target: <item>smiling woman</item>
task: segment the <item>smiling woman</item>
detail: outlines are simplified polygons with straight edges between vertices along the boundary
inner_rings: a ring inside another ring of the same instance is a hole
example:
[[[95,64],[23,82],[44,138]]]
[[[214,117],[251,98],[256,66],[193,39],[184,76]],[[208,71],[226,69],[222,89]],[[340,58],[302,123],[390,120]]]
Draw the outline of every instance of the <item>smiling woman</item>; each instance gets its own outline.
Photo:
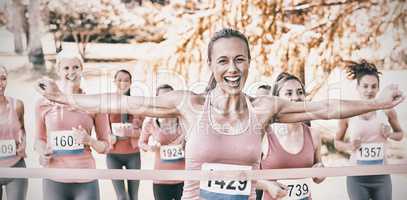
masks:
[[[25,168],[26,166],[25,160],[26,154],[26,134],[24,126],[24,105],[22,101],[11,97],[5,96],[5,91],[7,84],[7,80],[8,74],[6,68],[0,65],[0,167],[19,167]],[[27,179],[10,179],[0,178],[0,200],[3,193],[3,185],[5,188],[7,199],[14,200],[22,200],[26,199],[28,183]]]
[[[95,168],[95,161],[90,150],[93,149],[100,153],[106,153],[109,148],[109,127],[107,115],[103,114],[91,114],[65,105],[52,103],[46,99],[41,99],[37,102],[36,109],[36,145],[35,149],[40,155],[40,164],[45,167],[50,168]],[[97,180],[56,180],[44,179],[43,183],[44,199],[86,199],[99,199],[99,188]],[[84,92],[80,87],[80,83],[83,66],[82,60],[79,56],[68,54],[61,52],[57,57],[57,66],[59,78],[59,87],[65,94],[79,94]],[[97,134],[97,139],[91,138],[91,131],[94,126]]]
[[[172,91],[156,97],[128,96],[116,94],[99,94],[91,95],[63,93],[52,80],[43,79],[38,82],[38,92],[50,100],[92,112],[115,113],[126,113],[156,117],[178,117],[186,134],[185,161],[185,169],[190,170],[250,170],[259,168],[263,128],[272,121],[289,122],[298,122],[307,120],[320,119],[345,118],[380,109],[392,108],[405,99],[397,86],[390,86],[376,101],[364,100],[357,101],[335,100],[326,100],[318,102],[293,102],[276,97],[264,96],[252,98],[242,92],[248,75],[250,63],[250,56],[247,38],[237,30],[229,29],[223,29],[215,33],[208,47],[208,64],[213,74],[207,92],[199,95],[189,91]],[[254,188],[256,181],[192,181],[185,181],[182,199],[255,199],[255,193]],[[336,109],[341,106],[341,110]]]

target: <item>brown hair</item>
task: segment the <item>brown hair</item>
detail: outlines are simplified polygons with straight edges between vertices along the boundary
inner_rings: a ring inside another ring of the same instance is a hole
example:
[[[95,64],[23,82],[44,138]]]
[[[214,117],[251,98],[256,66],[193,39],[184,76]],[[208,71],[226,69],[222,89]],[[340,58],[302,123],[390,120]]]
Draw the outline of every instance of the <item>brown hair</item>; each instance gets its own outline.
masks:
[[[377,68],[373,63],[369,63],[365,60],[363,60],[359,63],[355,62],[351,62],[351,64],[347,66],[346,70],[348,79],[355,80],[357,80],[357,84],[359,85],[361,79],[366,75],[371,75],[376,77],[379,83],[380,81],[379,75],[381,75],[381,71],[380,73]]]
[[[251,58],[250,54],[249,43],[247,37],[242,33],[234,29],[228,28],[224,28],[214,34],[214,35],[211,39],[208,45],[207,56],[207,60],[209,64],[212,60],[211,59],[214,43],[218,40],[224,38],[233,38],[233,37],[241,39],[245,44],[247,48],[249,61]],[[210,77],[208,85],[205,91],[208,92],[216,87],[216,81],[214,77],[213,72]]]
[[[132,80],[132,76],[130,72],[124,69],[120,69],[122,70],[119,70],[115,73],[114,78],[115,80],[120,72],[127,74],[128,76],[129,74],[130,80],[131,82]],[[121,114],[121,122],[124,123],[128,123],[129,121],[129,114],[125,113],[127,114]],[[131,96],[130,89],[128,89],[124,94],[124,95],[129,96]]]
[[[269,85],[264,84],[259,86],[256,88],[259,89],[271,90],[271,86]]]
[[[159,86],[158,86],[156,90],[156,96],[158,96],[159,91],[164,89],[168,89],[172,91],[173,90],[175,89],[170,85],[168,84],[163,84]]]
[[[7,76],[8,74],[8,73],[7,69],[3,66],[0,65],[0,70],[4,71],[6,74]]]
[[[305,92],[305,87],[301,80],[297,77],[293,75],[286,72],[281,72],[277,77],[275,83],[273,87],[272,95],[275,96],[279,96],[279,93],[284,83],[288,81],[289,80],[295,80],[299,82],[304,92]]]

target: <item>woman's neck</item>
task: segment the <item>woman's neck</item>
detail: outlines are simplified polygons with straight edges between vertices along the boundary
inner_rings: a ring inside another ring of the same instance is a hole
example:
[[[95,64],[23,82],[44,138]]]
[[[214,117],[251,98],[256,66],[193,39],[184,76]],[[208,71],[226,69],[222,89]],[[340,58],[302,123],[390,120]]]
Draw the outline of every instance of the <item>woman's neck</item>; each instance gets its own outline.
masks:
[[[287,135],[292,136],[297,136],[298,134],[302,134],[301,130],[302,128],[302,122],[299,122],[295,123],[291,123],[287,124],[288,131]]]
[[[75,83],[64,81],[60,81],[59,84],[62,91],[67,94],[76,94],[81,92],[80,84],[79,83]]]
[[[244,112],[245,103],[246,103],[243,99],[242,93],[234,94],[229,94],[225,92],[220,88],[219,87],[215,87],[211,93],[211,103],[212,107],[216,110],[216,112],[224,114],[228,114]]]
[[[126,91],[121,90],[117,89],[116,94],[121,95],[125,95],[128,90]]]

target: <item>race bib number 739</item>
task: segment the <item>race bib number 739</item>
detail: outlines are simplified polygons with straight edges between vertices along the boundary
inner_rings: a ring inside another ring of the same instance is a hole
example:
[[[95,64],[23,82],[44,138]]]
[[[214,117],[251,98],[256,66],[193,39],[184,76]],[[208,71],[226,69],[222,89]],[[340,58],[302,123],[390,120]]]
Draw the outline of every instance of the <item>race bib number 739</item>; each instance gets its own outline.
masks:
[[[306,200],[310,199],[311,191],[311,187],[310,189],[311,183],[310,185],[311,181],[310,179],[295,179],[291,180],[281,180],[277,181],[287,186],[287,196],[282,199],[284,200]]]

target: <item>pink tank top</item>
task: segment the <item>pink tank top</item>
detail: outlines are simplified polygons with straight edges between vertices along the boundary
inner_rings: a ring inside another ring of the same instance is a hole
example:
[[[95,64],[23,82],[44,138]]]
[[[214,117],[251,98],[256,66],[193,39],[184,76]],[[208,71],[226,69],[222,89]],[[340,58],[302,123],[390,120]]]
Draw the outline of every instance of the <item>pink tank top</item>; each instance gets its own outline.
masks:
[[[315,162],[315,148],[313,143],[312,136],[310,130],[308,126],[302,123],[304,136],[304,141],[302,149],[296,154],[290,153],[284,150],[279,141],[277,137],[270,126],[267,130],[267,137],[269,146],[268,150],[267,157],[261,161],[261,169],[272,169],[295,168],[303,168],[312,167]],[[264,192],[263,200],[272,200],[271,196],[266,192]]]
[[[241,165],[251,166],[254,169],[259,169],[261,150],[261,126],[256,122],[258,122],[250,101],[246,98],[249,114],[249,124],[246,130],[242,133],[238,135],[227,135],[220,133],[212,127],[209,116],[210,112],[209,108],[210,102],[210,94],[206,98],[203,111],[199,121],[195,124],[192,130],[188,135],[186,142],[186,170],[201,170],[202,165],[205,163],[215,163]],[[200,199],[200,181],[185,181],[182,199],[185,200],[195,200]],[[253,200],[256,198],[255,191],[255,183],[252,181],[251,193],[249,199]]]
[[[25,148],[25,142],[26,140],[24,131],[22,129],[22,125],[19,120],[16,110],[16,100],[10,97],[6,97],[7,103],[5,111],[1,114],[0,125],[0,141],[7,141],[14,140],[16,149],[21,147],[23,148],[20,154],[17,154],[12,156],[8,156],[0,159],[0,167],[10,167],[16,164],[22,158],[26,157]]]
[[[90,135],[94,126],[95,127],[96,137],[99,140],[109,144],[109,139],[110,129],[107,114],[92,114],[75,109],[65,105],[56,104],[42,98],[37,105],[36,117],[37,135],[37,139],[44,141],[50,147],[52,141],[48,141],[49,134],[53,131],[72,130],[72,127],[78,127],[80,124]],[[95,161],[91,153],[91,149],[89,146],[85,146],[83,152],[78,154],[57,155],[53,154],[50,162],[47,167],[52,168],[96,168]],[[83,183],[93,181],[91,180],[65,180],[56,180],[54,181],[69,183]],[[110,149],[106,148],[106,153]]]
[[[184,144],[184,137],[182,129],[179,125],[174,132],[169,132],[159,127],[156,121],[156,118],[147,118],[143,124],[142,134],[141,139],[146,143],[151,135],[155,141],[160,143],[161,146],[168,145],[175,145]],[[160,159],[160,151],[156,151],[155,156],[154,169],[161,170],[185,170],[185,159],[181,159],[172,161],[165,161]],[[160,181],[154,180],[153,182],[157,184],[174,184],[181,183],[184,181],[176,180],[168,180]]]
[[[141,127],[143,122],[143,118],[131,115],[128,115],[129,119],[128,120],[132,125],[132,127],[127,130],[124,130],[130,132],[130,133],[125,135],[133,135],[134,137],[122,139],[118,138],[117,142],[112,146],[109,152],[109,153],[116,154],[126,154],[135,153],[139,152],[138,141],[139,135],[140,137]],[[120,123],[121,121],[121,114],[110,114],[109,117],[110,124],[115,123]]]
[[[348,120],[348,127],[347,131],[349,134],[351,142],[356,139],[360,139],[362,144],[367,143],[384,143],[384,149],[382,153],[386,155],[386,140],[381,133],[382,125],[387,123],[387,117],[383,111],[377,111],[375,116],[371,117],[370,119],[366,120],[358,116],[353,117]],[[356,153],[360,153],[357,151],[352,152],[350,160],[351,160],[352,164],[356,164]],[[388,162],[385,155],[384,157],[384,163]]]

